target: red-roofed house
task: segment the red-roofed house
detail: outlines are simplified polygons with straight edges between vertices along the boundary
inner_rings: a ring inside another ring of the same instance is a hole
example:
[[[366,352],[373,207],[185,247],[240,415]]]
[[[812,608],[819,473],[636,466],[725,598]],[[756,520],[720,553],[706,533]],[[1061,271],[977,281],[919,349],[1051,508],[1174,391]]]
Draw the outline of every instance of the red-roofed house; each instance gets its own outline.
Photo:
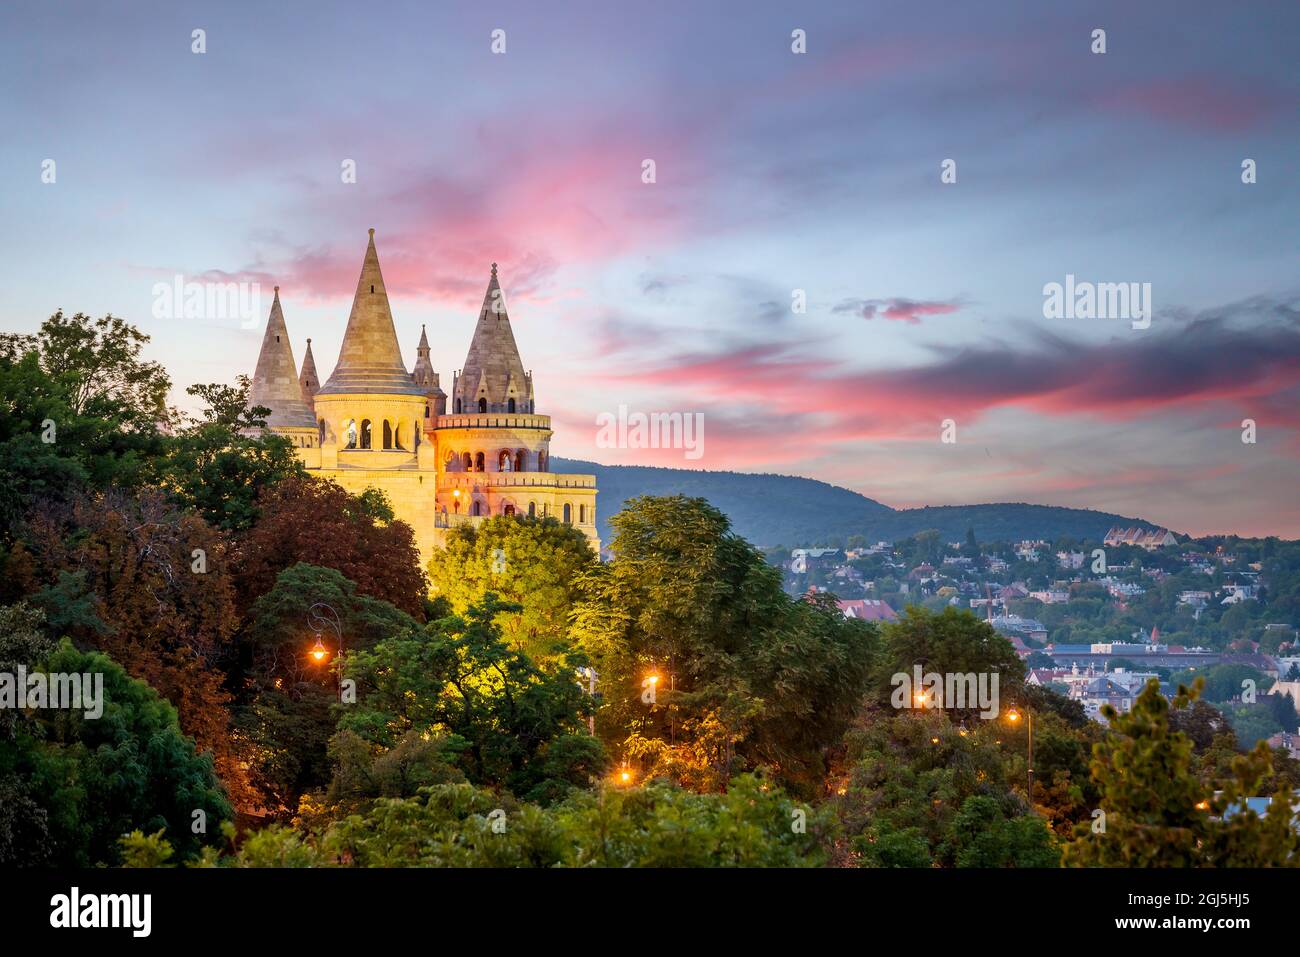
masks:
[[[876,599],[853,599],[837,601],[837,605],[845,617],[871,621],[893,621],[897,619],[897,614],[885,601]]]

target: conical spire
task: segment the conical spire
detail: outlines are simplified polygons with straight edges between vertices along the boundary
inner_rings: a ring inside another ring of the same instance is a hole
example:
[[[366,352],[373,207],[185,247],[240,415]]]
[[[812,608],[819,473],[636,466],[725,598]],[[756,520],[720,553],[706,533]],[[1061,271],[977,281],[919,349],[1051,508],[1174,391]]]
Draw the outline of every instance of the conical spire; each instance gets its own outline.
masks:
[[[402,359],[374,241],[372,228],[338,362],[332,374],[317,394],[423,394],[407,371]]]
[[[311,344],[312,340],[308,337],[305,355],[299,377],[299,381],[304,400],[310,408],[314,406],[314,398],[320,387],[319,379],[314,360]]]
[[[493,263],[487,290],[464,366],[457,379],[457,396],[465,413],[478,411],[480,398],[486,400],[487,412],[508,412],[511,399],[517,412],[531,412],[531,381],[522,364],[513,334],[497,274],[497,264]]]
[[[422,325],[422,333],[417,349],[417,360],[411,375],[412,380],[428,395],[445,395],[439,387],[439,376],[432,366],[430,356],[430,348],[425,330]]]
[[[250,406],[267,406],[271,411],[266,420],[267,428],[316,428],[314,414],[304,400],[278,293],[277,285],[250,392]]]

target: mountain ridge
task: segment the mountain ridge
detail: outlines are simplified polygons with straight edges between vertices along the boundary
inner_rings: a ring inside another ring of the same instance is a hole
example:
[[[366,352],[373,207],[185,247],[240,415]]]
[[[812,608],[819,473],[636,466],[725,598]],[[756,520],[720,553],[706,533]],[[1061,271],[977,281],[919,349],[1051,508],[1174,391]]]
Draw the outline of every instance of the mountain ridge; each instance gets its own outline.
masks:
[[[611,465],[556,457],[551,460],[556,471],[595,474],[599,491],[598,507],[601,541],[609,542],[613,534],[607,520],[621,509],[626,500],[635,496],[683,494],[705,498],[729,516],[737,534],[762,547],[832,544],[846,540],[851,535],[862,535],[872,541],[901,539],[925,529],[938,529],[946,540],[962,540],[970,527],[981,542],[1044,538],[1050,540],[1063,536],[1100,540],[1111,526],[1160,528],[1147,520],[1089,509],[1019,503],[992,503],[895,509],[854,491],[816,479],[772,473],[694,470],[655,466]]]

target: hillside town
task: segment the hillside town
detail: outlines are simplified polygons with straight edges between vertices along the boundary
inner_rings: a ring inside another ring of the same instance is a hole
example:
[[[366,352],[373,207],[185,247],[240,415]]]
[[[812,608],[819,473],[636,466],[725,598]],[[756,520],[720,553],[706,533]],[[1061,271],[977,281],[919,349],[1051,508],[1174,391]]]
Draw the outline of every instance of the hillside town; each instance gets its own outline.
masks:
[[[1027,682],[1056,691],[1081,704],[1089,717],[1100,721],[1104,704],[1125,713],[1152,678],[1167,696],[1199,675],[1207,680],[1206,698],[1220,708],[1243,740],[1269,739],[1289,749],[1297,728],[1293,702],[1300,697],[1300,603],[1297,599],[1300,557],[1294,544],[1273,540],[1182,538],[1163,528],[1116,527],[1098,541],[1066,539],[979,543],[971,530],[964,541],[945,542],[933,531],[897,542],[850,540],[847,547],[809,547],[769,551],[768,558],[783,569],[786,590],[791,594],[830,593],[846,617],[874,621],[895,621],[908,606],[969,609],[1008,639],[1028,668]]]

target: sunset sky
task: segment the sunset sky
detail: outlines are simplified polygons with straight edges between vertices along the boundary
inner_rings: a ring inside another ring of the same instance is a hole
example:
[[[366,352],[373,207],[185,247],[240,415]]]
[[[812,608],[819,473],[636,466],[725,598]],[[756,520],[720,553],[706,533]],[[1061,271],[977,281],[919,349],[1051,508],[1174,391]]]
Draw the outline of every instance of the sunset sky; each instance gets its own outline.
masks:
[[[183,407],[185,385],[251,374],[276,283],[298,361],[309,335],[322,378],[332,371],[371,226],[408,367],[424,323],[445,390],[464,358],[492,262],[496,260],[523,362],[534,371],[539,411],[554,416],[554,454],[604,462],[799,474],[849,487],[892,506],[1019,501],[1113,510],[1193,533],[1300,534],[1300,3],[1114,3],[1067,12],[1051,4],[911,3],[832,6],[789,3],[369,4],[6,3],[0,11],[0,252],[5,275],[0,330],[32,332],[55,309],[124,316],[152,336],[148,354],[168,367]],[[1044,319],[1042,286],[1070,275],[1097,282],[1151,282],[1156,313],[1148,330],[1114,319]],[[154,319],[153,286],[177,276],[261,283],[257,329],[228,320]],[[705,413],[705,454],[596,448],[597,414],[630,409]],[[1257,445],[1240,441],[1244,417],[1257,420]],[[942,419],[957,421],[957,443],[940,443]],[[1106,29],[1107,53],[1090,52],[1092,29]],[[957,183],[940,183],[940,163],[956,160]],[[1256,160],[1258,183],[1241,183],[1244,158]],[[207,53],[191,53],[192,30],[205,29]],[[490,32],[505,30],[506,54],[492,54]],[[807,53],[791,52],[793,29],[806,30]],[[794,289],[806,290],[807,313],[791,311]],[[57,182],[41,183],[45,159],[57,161]],[[342,183],[341,163],[355,160],[357,183]],[[642,183],[644,159],[656,161],[657,182]]]

